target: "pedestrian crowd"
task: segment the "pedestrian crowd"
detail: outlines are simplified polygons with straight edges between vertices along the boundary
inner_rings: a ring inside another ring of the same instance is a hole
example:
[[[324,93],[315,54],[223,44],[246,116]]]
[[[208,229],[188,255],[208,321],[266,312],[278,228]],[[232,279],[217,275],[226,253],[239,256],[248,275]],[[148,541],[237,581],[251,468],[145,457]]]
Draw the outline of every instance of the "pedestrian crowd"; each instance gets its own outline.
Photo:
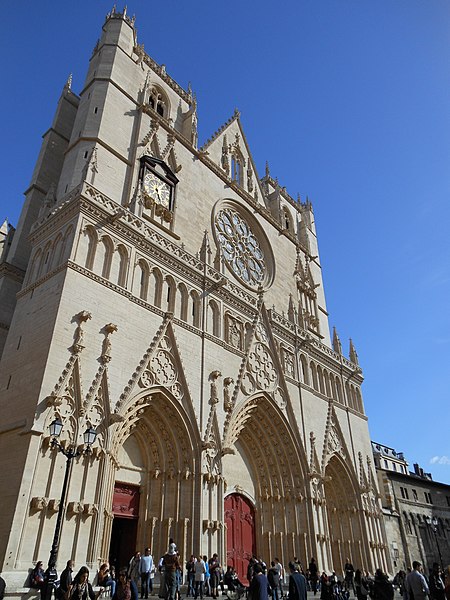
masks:
[[[253,557],[249,561],[246,576],[247,582],[242,582],[232,566],[222,567],[217,552],[210,557],[192,554],[183,566],[175,542],[170,538],[168,550],[159,560],[155,561],[148,546],[142,554],[138,551],[133,555],[126,566],[121,568],[116,577],[114,566],[106,562],[102,563],[94,579],[96,592],[89,581],[89,569],[84,565],[73,577],[74,561],[68,561],[55,588],[55,600],[96,600],[100,594],[106,593],[114,600],[139,600],[146,600],[154,593],[164,600],[181,600],[181,588],[184,580],[186,585],[186,596],[195,599],[207,596],[217,599],[220,594],[226,594],[229,600],[239,600],[242,596],[249,600],[306,600],[308,590],[323,600],[349,600],[351,595],[358,600],[393,600],[395,588],[404,600],[450,600],[450,565],[446,570],[445,576],[440,565],[435,562],[426,578],[420,562],[414,561],[408,572],[400,570],[391,581],[381,569],[377,569],[373,577],[360,569],[355,570],[350,560],[346,560],[341,578],[334,573],[320,572],[316,559],[311,558],[306,572],[296,556],[289,563],[289,581],[286,580],[284,568],[278,558],[274,558],[268,566],[263,560]],[[45,588],[45,575],[42,562],[38,561],[30,575],[30,585],[43,593]],[[2,579],[0,585],[0,600],[6,591]],[[153,583],[158,572],[158,590]]]

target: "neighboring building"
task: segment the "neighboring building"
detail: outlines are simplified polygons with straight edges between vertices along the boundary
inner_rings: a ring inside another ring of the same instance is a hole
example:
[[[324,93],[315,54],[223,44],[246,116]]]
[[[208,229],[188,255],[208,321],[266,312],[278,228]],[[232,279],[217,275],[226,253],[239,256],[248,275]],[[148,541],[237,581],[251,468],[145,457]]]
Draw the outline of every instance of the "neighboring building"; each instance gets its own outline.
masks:
[[[433,481],[430,473],[425,473],[418,464],[414,464],[414,472],[409,472],[408,465],[402,453],[398,453],[393,449],[372,441],[373,452],[384,513],[386,533],[393,567],[397,570],[409,568],[414,560],[420,560],[426,569],[432,566],[433,561],[445,566],[450,564],[450,486]]]
[[[51,128],[47,131],[0,281],[0,301],[5,338],[0,370],[0,487],[3,495],[0,516],[0,565],[10,590],[23,585],[30,564],[47,558],[54,531],[64,475],[65,457],[50,448],[49,425],[57,418],[63,423],[62,444],[79,446],[88,425],[98,430],[93,455],[79,457],[72,465],[59,553],[60,566],[69,558],[93,568],[108,557],[120,566],[146,545],[159,557],[173,536],[184,560],[193,552],[217,553],[243,575],[252,552],[269,560],[277,555],[286,564],[295,554],[305,562],[315,555],[321,569],[341,571],[347,557],[363,569],[390,569],[367,422],[360,389],[363,378],[352,342],[348,361],[335,331],[331,341],[312,205],[294,200],[268,172],[260,180],[237,112],[198,150],[196,96],[182,88],[138,46],[133,20],[114,11],[108,15],[79,97],[65,85]]]

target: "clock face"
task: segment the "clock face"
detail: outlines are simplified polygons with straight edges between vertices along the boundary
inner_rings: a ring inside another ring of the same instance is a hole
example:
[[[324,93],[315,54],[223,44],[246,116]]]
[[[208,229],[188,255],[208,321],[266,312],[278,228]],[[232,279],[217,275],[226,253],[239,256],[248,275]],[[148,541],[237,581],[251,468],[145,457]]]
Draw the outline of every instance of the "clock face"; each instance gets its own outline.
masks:
[[[171,210],[171,192],[172,190],[170,185],[152,172],[147,172],[144,177],[143,182],[143,186],[145,191],[157,204],[161,205],[168,210]]]

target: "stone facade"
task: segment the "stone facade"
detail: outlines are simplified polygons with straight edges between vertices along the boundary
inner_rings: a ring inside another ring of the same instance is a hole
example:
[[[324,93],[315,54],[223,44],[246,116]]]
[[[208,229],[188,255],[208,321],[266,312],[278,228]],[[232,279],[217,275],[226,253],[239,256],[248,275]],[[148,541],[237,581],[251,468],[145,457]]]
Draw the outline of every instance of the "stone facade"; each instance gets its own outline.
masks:
[[[91,59],[86,81],[79,97],[65,84],[52,126],[46,135],[18,226],[2,265],[0,289],[4,343],[0,374],[0,482],[3,493],[0,520],[0,567],[11,588],[22,587],[31,563],[47,558],[55,525],[65,466],[64,457],[50,447],[49,424],[57,417],[63,422],[62,445],[79,447],[87,425],[99,433],[91,455],[73,460],[59,554],[60,566],[69,558],[94,569],[105,557],[119,561],[149,544],[157,557],[166,550],[169,537],[175,538],[183,560],[193,552],[218,555],[242,569],[252,552],[269,560],[276,555],[285,563],[296,554],[304,562],[316,555],[321,569],[341,571],[347,557],[363,569],[390,569],[367,422],[360,389],[363,378],[352,342],[347,360],[336,331],[330,336],[312,204],[293,199],[268,171],[259,179],[237,111],[200,149],[197,138],[197,106],[194,94],[181,88],[138,44],[133,20],[114,11],[108,15]],[[246,513],[237,514],[231,499],[245,501]]]
[[[430,473],[425,473],[418,464],[414,464],[414,472],[410,472],[403,454],[379,443],[372,442],[374,461],[381,495],[387,540],[393,568],[397,570],[409,568],[414,560],[421,561],[427,573],[434,561],[446,567],[450,562],[450,486],[433,481]]]

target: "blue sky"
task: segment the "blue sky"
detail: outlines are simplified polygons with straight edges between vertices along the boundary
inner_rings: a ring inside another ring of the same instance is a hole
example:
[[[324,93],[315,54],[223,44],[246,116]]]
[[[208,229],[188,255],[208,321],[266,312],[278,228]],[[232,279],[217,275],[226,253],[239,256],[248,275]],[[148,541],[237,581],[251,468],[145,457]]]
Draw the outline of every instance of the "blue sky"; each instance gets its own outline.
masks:
[[[166,64],[167,72],[185,88],[190,80],[198,98],[200,142],[204,141],[238,108],[260,177],[268,159],[271,173],[293,195],[309,196],[314,206],[330,325],[336,325],[347,353],[349,336],[353,338],[366,378],[363,391],[372,439],[405,452],[410,464],[417,462],[437,480],[450,484],[449,400],[450,380],[450,202],[450,3],[446,0],[308,0],[216,2],[205,0],[157,2],[138,0],[128,6],[128,14],[135,14],[139,41],[157,62]],[[0,215],[15,224],[40,146],[42,133],[50,126],[55,105],[67,77],[72,71],[74,92],[81,91],[90,56],[112,2],[83,0],[73,3],[18,2],[5,22],[1,38],[2,185]]]

